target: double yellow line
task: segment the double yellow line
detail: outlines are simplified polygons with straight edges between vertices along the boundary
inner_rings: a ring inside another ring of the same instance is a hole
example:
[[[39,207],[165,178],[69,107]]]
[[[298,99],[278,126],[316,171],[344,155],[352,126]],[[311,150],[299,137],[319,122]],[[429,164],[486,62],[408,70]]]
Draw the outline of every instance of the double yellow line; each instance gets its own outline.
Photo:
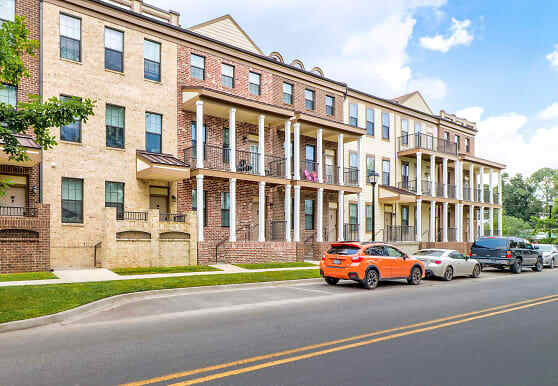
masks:
[[[360,335],[321,343],[263,355],[251,357],[236,361],[170,374],[163,376],[126,384],[121,386],[138,386],[164,382],[195,375],[258,362],[262,362],[257,364],[226,371],[216,373],[198,378],[172,384],[172,386],[179,386],[192,385],[232,376],[255,371],[266,368],[320,356],[393,339],[461,324],[498,315],[533,307],[544,304],[558,301],[558,294],[555,294],[471,312],[446,317],[399,327],[372,332]],[[291,356],[306,351],[311,351],[302,355]],[[289,356],[280,360],[275,358]],[[263,362],[270,359],[275,360]],[[342,343],[354,342],[349,344]],[[312,351],[317,349],[323,350]]]

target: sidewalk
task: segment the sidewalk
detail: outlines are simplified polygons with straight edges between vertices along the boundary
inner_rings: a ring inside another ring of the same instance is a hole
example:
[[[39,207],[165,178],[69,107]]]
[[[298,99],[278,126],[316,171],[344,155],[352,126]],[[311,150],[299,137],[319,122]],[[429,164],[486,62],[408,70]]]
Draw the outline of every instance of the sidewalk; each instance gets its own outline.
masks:
[[[237,273],[283,271],[315,269],[319,266],[319,261],[304,261],[316,265],[316,267],[272,268],[274,269],[246,269],[230,264],[214,264],[209,266],[220,269],[221,271],[192,272],[161,274],[123,275],[119,275],[107,269],[101,268],[93,269],[71,270],[58,270],[53,272],[59,279],[18,281],[0,282],[0,287],[30,285],[39,285],[56,284],[73,283],[96,282],[122,280],[144,279],[159,278],[189,276],[230,274]]]

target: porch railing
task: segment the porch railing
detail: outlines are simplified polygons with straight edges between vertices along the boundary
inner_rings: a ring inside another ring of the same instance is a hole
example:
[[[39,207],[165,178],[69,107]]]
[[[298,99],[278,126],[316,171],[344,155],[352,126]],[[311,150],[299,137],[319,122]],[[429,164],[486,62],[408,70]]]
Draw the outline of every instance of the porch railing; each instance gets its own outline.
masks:
[[[260,164],[259,166],[260,153],[256,152],[240,150],[236,150],[236,172],[240,173],[251,174],[256,174],[256,175],[260,173]]]
[[[436,184],[436,196],[439,197],[444,197],[444,184],[438,184],[440,183]]]
[[[404,179],[403,181],[398,182],[397,187],[400,189],[406,190],[412,192],[416,192],[417,190],[417,181],[415,180],[408,180]]]
[[[348,168],[344,168],[344,184],[350,186],[359,186],[359,169],[355,167],[350,167]]]
[[[358,241],[359,239],[358,230],[359,224],[344,223],[344,240],[347,241]]]
[[[266,163],[265,172],[266,176],[279,177],[285,177],[285,171],[286,159],[284,158],[272,155],[265,155],[265,165]]]
[[[336,185],[339,184],[339,167],[338,167],[334,165],[327,165],[326,163],[324,170],[324,183],[328,184],[332,184]]]
[[[448,198],[456,199],[456,185],[450,184],[447,185]]]
[[[284,241],[286,238],[286,221],[282,220],[272,220],[267,223],[266,229],[266,240],[271,241]]]
[[[179,222],[184,223],[185,221],[185,215],[183,214],[163,213],[159,213],[159,221],[164,222]]]
[[[493,202],[497,204],[499,203],[499,195],[497,190],[494,190],[493,193]]]
[[[319,163],[315,161],[309,160],[300,160],[300,176],[301,180],[313,182],[318,182],[318,167]]]
[[[415,149],[426,150],[456,155],[458,151],[457,144],[444,139],[435,137],[431,135],[419,133],[409,134],[399,137],[397,141],[398,145],[398,151],[402,151]]]
[[[118,212],[117,210],[116,217],[117,220],[138,221],[147,221],[148,219],[148,212],[142,211],[126,211]]]
[[[429,180],[422,180],[422,195],[431,196],[432,194],[432,182]]]
[[[466,201],[471,201],[471,193],[470,186],[469,186],[465,184],[463,187],[463,200]]]
[[[481,189],[473,189],[474,197],[474,201],[476,202],[480,202],[481,200]]]
[[[388,242],[412,241],[416,241],[416,231],[414,226],[391,226],[387,225],[384,230],[384,237],[387,243]]]
[[[488,189],[484,189],[483,194],[485,204],[486,203],[490,202],[490,191]]]
[[[0,206],[0,216],[26,217],[36,217],[37,215],[37,208],[29,207],[18,207]]]

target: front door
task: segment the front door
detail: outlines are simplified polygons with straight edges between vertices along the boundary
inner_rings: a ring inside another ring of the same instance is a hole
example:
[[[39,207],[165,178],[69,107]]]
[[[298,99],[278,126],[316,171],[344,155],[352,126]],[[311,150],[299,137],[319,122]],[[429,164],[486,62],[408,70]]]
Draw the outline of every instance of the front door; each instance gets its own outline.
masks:
[[[326,155],[325,158],[325,182],[329,184],[335,184],[334,175],[335,175],[334,164],[334,157],[330,155]]]
[[[333,241],[337,240],[337,209],[335,208],[328,208],[328,227],[327,240],[329,241]]]
[[[391,229],[392,229],[392,218],[391,208],[384,207],[384,237],[387,242],[392,241]]]
[[[159,213],[162,214],[167,214],[168,212],[168,197],[162,196],[152,196],[154,195],[150,196],[150,209],[159,209]]]

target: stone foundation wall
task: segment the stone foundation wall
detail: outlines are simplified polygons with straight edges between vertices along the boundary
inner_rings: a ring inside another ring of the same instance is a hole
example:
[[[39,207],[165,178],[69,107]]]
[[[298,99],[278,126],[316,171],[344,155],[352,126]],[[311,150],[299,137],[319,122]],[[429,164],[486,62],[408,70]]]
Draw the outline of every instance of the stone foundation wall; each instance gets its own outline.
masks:
[[[297,260],[297,243],[291,242],[276,242],[270,241],[262,242],[252,241],[222,242],[217,247],[217,242],[204,241],[206,242],[198,242],[198,264],[202,265],[213,264],[217,262],[224,262],[233,264],[240,263],[288,262],[292,262]]]

